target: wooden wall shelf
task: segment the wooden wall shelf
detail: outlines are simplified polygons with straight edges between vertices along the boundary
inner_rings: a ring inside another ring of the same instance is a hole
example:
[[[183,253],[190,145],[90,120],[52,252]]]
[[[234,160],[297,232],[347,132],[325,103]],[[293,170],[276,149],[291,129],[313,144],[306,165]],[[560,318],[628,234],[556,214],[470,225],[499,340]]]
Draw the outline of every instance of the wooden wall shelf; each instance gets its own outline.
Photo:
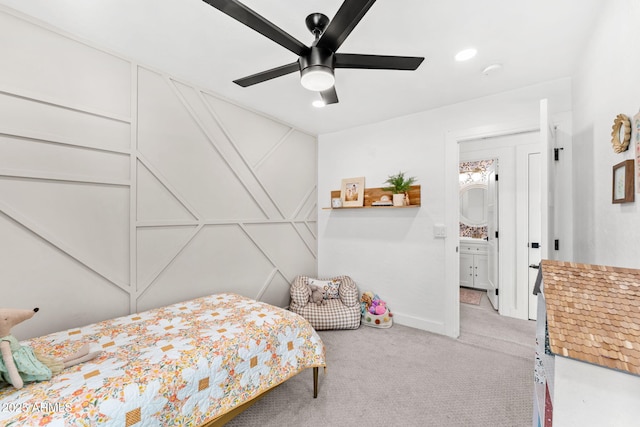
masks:
[[[392,192],[388,191],[383,191],[382,188],[365,188],[364,193],[364,206],[360,207],[348,207],[334,208],[328,207],[322,209],[329,210],[356,209],[370,208],[379,209],[391,209],[416,208],[421,206],[421,185],[410,186],[409,195],[410,206],[372,206],[372,202],[380,200],[383,195],[387,195],[392,199]],[[340,198],[340,190],[333,190],[331,193],[331,199],[336,198]]]

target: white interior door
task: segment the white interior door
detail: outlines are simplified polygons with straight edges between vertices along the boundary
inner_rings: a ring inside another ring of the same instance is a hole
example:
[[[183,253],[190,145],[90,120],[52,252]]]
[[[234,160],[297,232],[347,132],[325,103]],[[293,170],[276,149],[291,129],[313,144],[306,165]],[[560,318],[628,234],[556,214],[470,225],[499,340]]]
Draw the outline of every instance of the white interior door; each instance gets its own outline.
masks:
[[[527,240],[528,251],[527,253],[528,271],[528,318],[534,320],[537,318],[537,296],[533,295],[533,290],[535,283],[541,258],[542,250],[541,246],[542,242],[542,228],[541,219],[542,215],[541,202],[541,154],[539,153],[529,153],[527,165]]]
[[[551,162],[554,145],[554,133],[549,115],[548,101],[544,98],[540,103],[540,154],[530,154],[528,164],[528,175],[529,187],[528,194],[529,204],[528,237],[529,245],[528,251],[529,267],[528,311],[530,319],[537,319],[537,300],[532,293],[539,266],[540,259],[549,259],[554,252],[551,247],[554,243],[554,226],[553,222],[554,214],[555,184]]]
[[[487,295],[494,309],[498,310],[499,306],[499,247],[498,218],[499,208],[498,175],[496,172],[496,160],[489,170],[488,179],[487,204],[487,239],[488,245],[487,249],[488,255],[488,278]]]

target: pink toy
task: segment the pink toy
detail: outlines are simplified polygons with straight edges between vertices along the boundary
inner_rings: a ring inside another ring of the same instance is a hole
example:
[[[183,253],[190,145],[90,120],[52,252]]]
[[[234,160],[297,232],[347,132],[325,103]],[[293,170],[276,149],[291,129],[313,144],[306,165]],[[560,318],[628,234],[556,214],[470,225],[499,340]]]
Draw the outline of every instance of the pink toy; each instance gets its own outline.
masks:
[[[382,300],[376,295],[374,298],[368,311],[372,314],[379,315],[385,314],[387,310],[386,306],[386,302]]]

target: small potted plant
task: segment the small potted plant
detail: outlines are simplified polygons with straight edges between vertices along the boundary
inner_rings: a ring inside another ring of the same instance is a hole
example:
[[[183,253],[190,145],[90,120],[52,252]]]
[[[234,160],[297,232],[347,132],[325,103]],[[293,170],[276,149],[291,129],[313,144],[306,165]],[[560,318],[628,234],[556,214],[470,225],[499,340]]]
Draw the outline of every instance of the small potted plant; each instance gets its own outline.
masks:
[[[399,172],[395,175],[390,175],[385,182],[389,186],[381,188],[385,191],[391,191],[393,194],[393,206],[403,206],[409,204],[408,192],[410,188],[416,181],[416,177],[405,177],[405,172]]]

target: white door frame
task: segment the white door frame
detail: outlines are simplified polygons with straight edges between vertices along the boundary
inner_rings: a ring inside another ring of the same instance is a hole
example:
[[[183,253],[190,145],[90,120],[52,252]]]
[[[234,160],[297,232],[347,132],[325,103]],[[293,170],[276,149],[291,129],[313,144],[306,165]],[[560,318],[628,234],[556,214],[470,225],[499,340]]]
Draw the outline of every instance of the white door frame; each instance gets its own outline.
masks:
[[[499,310],[499,297],[500,279],[499,270],[500,266],[499,261],[499,237],[495,235],[500,226],[500,221],[499,208],[500,204],[499,189],[499,165],[495,161],[488,169],[487,197],[488,201],[487,206],[487,259],[488,263],[487,268],[487,283],[488,281],[487,294],[488,298],[493,308]]]
[[[519,224],[517,230],[519,242],[531,242],[528,229],[530,218],[529,193],[529,179],[530,175],[529,166],[529,159],[532,154],[537,154],[542,155],[542,148],[539,142],[535,144],[519,145],[516,149],[516,165],[518,172],[518,185],[516,199],[516,216],[519,218],[527,218],[527,220]],[[516,250],[516,255],[517,263],[516,270],[518,283],[530,283],[530,273],[532,273],[530,268],[529,249],[528,244],[527,247],[519,246]],[[532,319],[531,315],[532,311],[531,303],[532,295],[529,293],[521,293],[519,287],[516,292],[515,299],[517,305],[523,307],[527,307],[528,318]],[[542,204],[542,179],[540,179],[540,199]],[[538,173],[542,176],[542,166],[541,164]],[[542,235],[537,239],[542,245]],[[540,228],[542,220],[540,217]],[[543,161],[540,157],[540,163]]]
[[[444,217],[448,236],[445,240],[445,331],[446,335],[456,338],[460,335],[459,286],[459,155],[459,143],[483,138],[496,137],[539,130],[540,123],[538,120],[497,124],[461,130],[450,131],[445,134],[445,208]],[[506,296],[502,291],[501,298]],[[501,309],[505,304],[500,304]],[[501,255],[506,251],[500,251]],[[504,264],[500,259],[500,265]]]

